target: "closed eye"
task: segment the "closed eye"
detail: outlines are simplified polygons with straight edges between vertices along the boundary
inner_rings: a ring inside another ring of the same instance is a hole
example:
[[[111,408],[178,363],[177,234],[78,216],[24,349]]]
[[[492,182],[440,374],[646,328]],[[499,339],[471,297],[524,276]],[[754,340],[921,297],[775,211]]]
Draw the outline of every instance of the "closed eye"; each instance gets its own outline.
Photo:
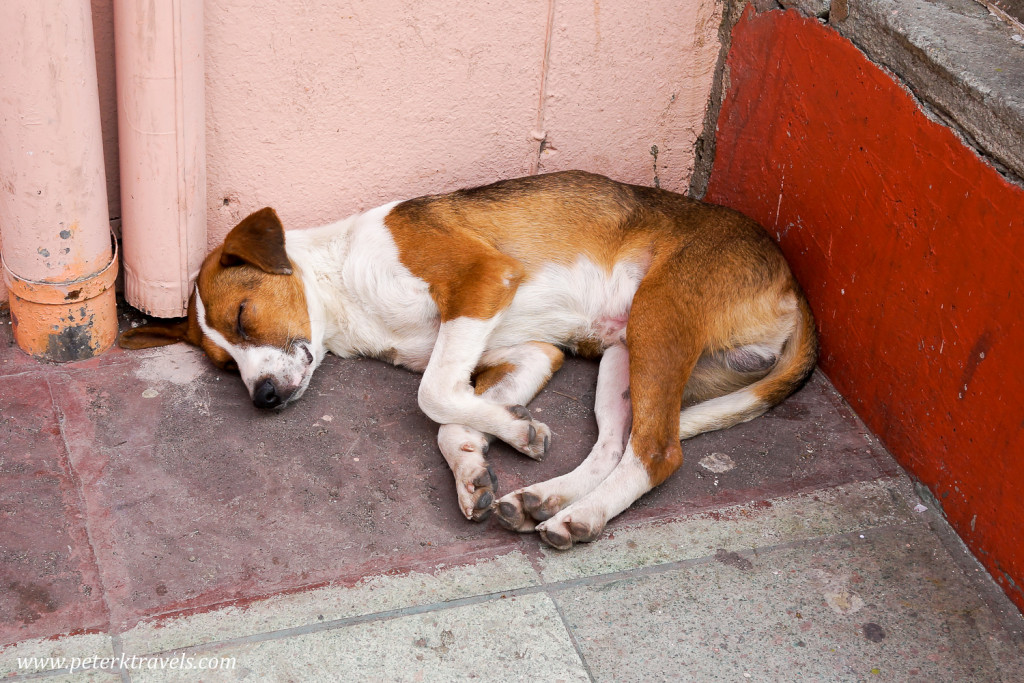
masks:
[[[241,339],[248,341],[249,337],[246,333],[243,320],[243,315],[245,308],[246,302],[243,301],[239,308],[236,323],[236,332]]]

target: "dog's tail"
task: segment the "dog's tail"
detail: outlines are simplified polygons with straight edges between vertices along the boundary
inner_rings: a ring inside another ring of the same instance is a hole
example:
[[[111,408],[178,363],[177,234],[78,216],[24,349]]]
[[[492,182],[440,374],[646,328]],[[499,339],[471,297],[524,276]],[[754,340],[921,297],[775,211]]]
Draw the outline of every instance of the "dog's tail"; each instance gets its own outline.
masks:
[[[802,293],[797,291],[793,330],[784,343],[777,360],[769,372],[759,379],[739,389],[685,408],[680,414],[680,439],[686,439],[704,432],[726,428],[755,418],[783,400],[799,388],[807,380],[814,368],[817,356],[817,340],[812,313]]]

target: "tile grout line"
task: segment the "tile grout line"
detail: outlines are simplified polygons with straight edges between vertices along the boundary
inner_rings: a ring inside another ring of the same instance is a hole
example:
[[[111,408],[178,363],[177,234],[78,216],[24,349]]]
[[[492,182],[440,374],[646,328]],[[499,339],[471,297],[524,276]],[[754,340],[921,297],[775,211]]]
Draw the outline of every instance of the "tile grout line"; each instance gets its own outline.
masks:
[[[578,643],[577,639],[564,614],[561,606],[554,591],[548,590],[544,592],[554,605],[557,613],[563,624],[572,645],[590,681],[594,683],[595,679],[588,662]],[[545,551],[535,543],[527,544],[524,540],[521,544],[523,553],[527,558],[531,567],[540,581],[541,585],[546,585],[543,578],[543,569],[541,561]]]
[[[540,575],[541,584],[482,594],[436,603],[416,605],[281,629],[178,648],[146,653],[138,656],[148,657],[172,654],[189,654],[213,652],[236,646],[279,640],[339,629],[377,621],[386,621],[484,603],[505,598],[546,594],[554,600],[554,595],[574,588],[605,585],[637,577],[654,576],[677,570],[704,565],[716,561],[714,554],[588,576],[545,583]],[[866,533],[901,529],[921,525],[921,521],[913,520],[907,522],[866,527],[839,534],[830,534],[754,548],[736,552],[742,556],[802,547],[831,539],[846,539]]]
[[[106,631],[111,639],[111,648],[114,658],[120,661],[124,654],[120,634],[113,625],[113,612],[103,574],[95,548],[82,482],[74,467],[71,456],[71,447],[68,440],[66,430],[66,417],[64,411],[58,404],[53,394],[51,381],[48,376],[45,380],[53,409],[56,415],[65,457],[67,471],[74,487],[75,492],[83,517],[83,525],[90,555],[97,573],[97,581],[106,615],[107,627]],[[122,683],[130,683],[130,676],[127,672],[119,670]]]
[[[259,603],[284,596],[305,594],[318,590],[338,587],[343,588],[352,587],[340,579],[336,581],[320,581],[295,587],[286,587],[270,592],[257,594],[250,597],[232,598],[196,606],[173,609],[161,612],[153,612],[145,615],[132,622],[132,627],[142,623],[172,621],[197,615],[217,612],[221,610],[240,607],[244,610],[249,604]],[[457,566],[463,560],[462,565],[471,565],[484,560],[502,557],[516,550],[526,554],[525,549],[520,545],[494,546],[446,555],[444,564],[439,565],[436,557],[432,560],[411,562],[395,568],[401,574],[420,573],[434,569],[442,569],[452,565]],[[383,574],[366,574],[359,577],[356,583],[370,577],[378,576]],[[493,555],[483,555],[482,552],[493,552]]]
[[[486,603],[505,598],[545,594],[553,601],[564,626],[566,622],[555,596],[559,593],[579,587],[602,586],[637,577],[655,576],[673,571],[705,565],[715,561],[714,554],[640,567],[546,583],[538,571],[539,584],[461,598],[444,602],[410,606],[271,631],[137,655],[141,658],[215,652],[236,646],[282,640],[300,636],[336,630],[371,622],[386,621]],[[867,532],[881,532],[923,525],[925,521],[915,519],[907,522],[866,527],[838,534],[828,534],[735,552],[742,556],[757,556],[763,553],[802,547],[832,539],[845,539],[861,535]],[[37,680],[67,674],[68,669],[55,669],[12,676],[4,680],[17,681]],[[574,635],[570,632],[570,638],[590,679],[595,680],[586,661],[579,650]],[[113,634],[117,641],[120,647],[120,634]]]
[[[591,683],[595,683],[596,679],[584,654],[580,646],[575,633],[568,621],[557,598],[557,592],[550,591],[546,593],[554,605],[557,613],[563,624],[569,637],[571,643]]]

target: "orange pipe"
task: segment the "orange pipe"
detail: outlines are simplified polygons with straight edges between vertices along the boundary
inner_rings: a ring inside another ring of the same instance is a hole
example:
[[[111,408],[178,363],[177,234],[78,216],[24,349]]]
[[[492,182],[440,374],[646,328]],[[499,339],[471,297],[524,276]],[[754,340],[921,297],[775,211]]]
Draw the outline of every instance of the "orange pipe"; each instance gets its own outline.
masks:
[[[111,346],[117,333],[116,302],[112,285],[118,268],[110,236],[90,0],[8,0],[0,3],[0,81],[5,87],[0,102],[0,214],[3,281],[8,289],[15,340],[23,350],[39,358],[59,362],[79,360],[98,355]]]
[[[125,276],[125,298],[135,307],[156,317],[179,317],[186,313],[190,282],[196,276],[206,252],[206,207],[203,0],[115,0],[114,6],[121,191],[121,226]]]

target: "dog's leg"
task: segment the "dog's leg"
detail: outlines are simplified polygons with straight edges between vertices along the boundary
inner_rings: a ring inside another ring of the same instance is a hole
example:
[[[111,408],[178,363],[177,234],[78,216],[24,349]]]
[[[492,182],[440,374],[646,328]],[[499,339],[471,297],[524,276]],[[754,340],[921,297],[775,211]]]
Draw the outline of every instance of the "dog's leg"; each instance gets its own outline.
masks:
[[[486,352],[481,359],[481,366],[475,374],[475,393],[485,399],[501,404],[528,404],[561,365],[564,356],[559,349],[549,344],[534,342],[519,346]],[[496,477],[484,457],[487,452],[490,436],[464,425],[448,424],[440,427],[438,435],[438,445],[454,476],[460,509],[468,520],[481,521],[490,516],[497,488]]]
[[[679,437],[679,414],[685,385],[703,349],[705,330],[699,326],[709,316],[701,301],[673,269],[673,261],[668,259],[649,271],[636,294],[627,327],[630,387],[633,415],[631,432],[624,455],[608,476],[590,492],[536,527],[543,540],[555,548],[566,549],[576,542],[588,542],[598,537],[608,521],[620,513],[646,492],[660,484],[680,466],[683,457]]]
[[[431,355],[423,374],[418,393],[419,406],[428,417],[441,424],[459,424],[499,438],[523,453],[538,459],[546,453],[550,438],[550,429],[533,419],[521,403],[500,404],[475,394],[469,380],[488,347],[489,338],[501,321],[527,274],[524,264],[469,231],[459,230],[450,223],[453,217],[413,201],[399,204],[384,223],[396,237],[403,262],[414,275],[428,284],[430,295],[437,307],[441,322]],[[410,248],[412,235],[431,235],[444,249],[438,253]]]
[[[505,527],[515,531],[526,532],[534,530],[536,521],[547,520],[566,506],[587,494],[606,478],[621,458],[629,432],[631,416],[629,388],[629,353],[624,345],[616,344],[605,351],[600,363],[595,404],[595,414],[599,432],[598,440],[587,458],[573,471],[555,478],[523,488],[503,496],[498,505],[498,518]]]
[[[528,456],[539,460],[546,454],[550,439],[550,430],[546,425],[534,420],[522,403],[522,397],[510,396],[506,400],[477,395],[470,383],[472,373],[482,359],[488,337],[498,323],[500,312],[495,317],[484,319],[461,317],[442,323],[433,351],[419,388],[418,397],[420,407],[428,417],[441,424],[460,424],[486,434],[494,435]]]

